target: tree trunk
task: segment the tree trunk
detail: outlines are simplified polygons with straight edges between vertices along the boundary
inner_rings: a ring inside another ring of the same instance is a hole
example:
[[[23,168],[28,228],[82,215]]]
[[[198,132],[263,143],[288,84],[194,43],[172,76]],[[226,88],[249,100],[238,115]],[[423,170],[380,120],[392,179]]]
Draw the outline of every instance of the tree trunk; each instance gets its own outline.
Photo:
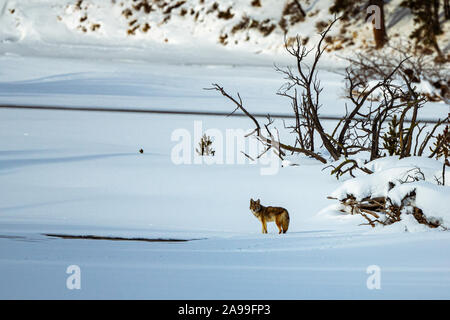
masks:
[[[448,20],[450,19],[450,0],[444,0],[444,9],[445,19]]]
[[[429,9],[432,10],[432,14],[430,11],[431,16],[430,19],[431,24],[430,26],[432,30],[430,30],[430,36],[432,44],[437,53],[439,58],[442,59],[443,55],[438,43],[436,35],[439,35],[442,31],[439,20],[439,9],[440,5],[439,0],[433,0],[432,6],[433,7]]]
[[[439,20],[439,14],[440,4],[440,0],[434,0],[433,3],[433,24],[435,31],[434,29],[435,34],[440,34],[442,31]]]
[[[294,0],[297,6],[303,17],[306,17],[306,14],[301,5],[299,1],[298,0]]]

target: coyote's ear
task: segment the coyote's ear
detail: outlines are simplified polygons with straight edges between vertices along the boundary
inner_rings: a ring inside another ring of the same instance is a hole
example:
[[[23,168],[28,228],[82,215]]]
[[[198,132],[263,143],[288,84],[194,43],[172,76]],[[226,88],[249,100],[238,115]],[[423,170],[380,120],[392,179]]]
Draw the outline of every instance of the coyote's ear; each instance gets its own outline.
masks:
[[[258,204],[260,204],[260,199],[259,199],[255,202]]]

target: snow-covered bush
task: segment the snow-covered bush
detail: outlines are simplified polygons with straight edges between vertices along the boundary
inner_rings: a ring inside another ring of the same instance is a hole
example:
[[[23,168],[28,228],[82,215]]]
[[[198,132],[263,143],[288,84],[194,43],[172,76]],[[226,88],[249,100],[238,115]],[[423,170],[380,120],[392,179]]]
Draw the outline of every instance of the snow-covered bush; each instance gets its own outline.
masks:
[[[416,222],[434,228],[439,227],[445,229],[450,228],[450,206],[448,201],[450,197],[450,187],[448,182],[443,186],[439,181],[439,177],[442,173],[442,162],[436,160],[420,157],[411,157],[400,159],[396,157],[386,157],[369,162],[364,166],[374,173],[369,175],[362,175],[344,182],[338,189],[333,192],[329,198],[339,200],[341,204],[340,211],[347,214],[359,214],[373,227],[380,225],[389,225],[413,217]],[[450,175],[447,171],[444,181],[449,181]]]

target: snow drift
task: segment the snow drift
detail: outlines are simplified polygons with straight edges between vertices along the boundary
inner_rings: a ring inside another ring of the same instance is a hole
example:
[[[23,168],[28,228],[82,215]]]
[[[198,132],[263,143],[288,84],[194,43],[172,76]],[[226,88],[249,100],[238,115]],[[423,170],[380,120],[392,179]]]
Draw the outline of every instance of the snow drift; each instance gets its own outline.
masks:
[[[443,164],[439,161],[421,157],[412,157],[401,159],[394,157],[386,157],[369,162],[365,167],[373,171],[373,174],[360,176],[346,181],[336,190],[330,196],[341,201],[343,205],[339,210],[355,214],[354,202],[372,201],[376,203],[386,201],[385,207],[381,211],[369,211],[366,206],[361,212],[376,216],[377,220],[390,219],[389,211],[394,207],[399,210],[400,220],[407,219],[406,215],[412,215],[416,217],[416,222],[428,224],[435,226],[440,226],[446,229],[450,227],[450,209],[445,199],[450,199],[450,190],[449,183],[450,175],[448,171],[443,174]],[[391,224],[391,220],[386,224]]]

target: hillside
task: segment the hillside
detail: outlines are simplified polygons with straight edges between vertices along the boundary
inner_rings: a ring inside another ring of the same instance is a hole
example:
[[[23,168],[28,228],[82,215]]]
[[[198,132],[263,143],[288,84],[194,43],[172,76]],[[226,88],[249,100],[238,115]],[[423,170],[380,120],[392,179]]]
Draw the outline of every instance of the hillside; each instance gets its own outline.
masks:
[[[193,55],[218,55],[210,51],[227,52],[261,53],[273,56],[284,52],[284,41],[292,42],[296,35],[300,35],[305,43],[313,43],[316,36],[333,17],[328,10],[334,1],[328,0],[314,1],[310,0],[300,1],[306,17],[301,14],[294,1],[262,0],[247,0],[243,1],[227,0],[78,0],[32,0],[28,1],[0,0],[0,45],[2,52],[14,52],[18,45],[31,47],[43,54],[36,46],[70,46],[70,51],[82,47],[121,47],[170,51],[186,50]],[[374,46],[372,26],[367,22],[340,21],[327,40],[330,45],[327,51],[341,55],[346,55],[357,50],[370,48]],[[412,17],[409,10],[399,6],[400,0],[391,0],[386,5],[386,24],[387,32],[392,42],[400,40],[407,41],[413,25]],[[446,22],[443,27],[445,32],[438,39],[440,45],[446,53],[449,46],[447,34],[450,25]],[[104,51],[99,53],[107,55],[112,53]],[[208,48],[212,50],[196,50],[199,48]],[[133,55],[132,49],[128,54]]]

